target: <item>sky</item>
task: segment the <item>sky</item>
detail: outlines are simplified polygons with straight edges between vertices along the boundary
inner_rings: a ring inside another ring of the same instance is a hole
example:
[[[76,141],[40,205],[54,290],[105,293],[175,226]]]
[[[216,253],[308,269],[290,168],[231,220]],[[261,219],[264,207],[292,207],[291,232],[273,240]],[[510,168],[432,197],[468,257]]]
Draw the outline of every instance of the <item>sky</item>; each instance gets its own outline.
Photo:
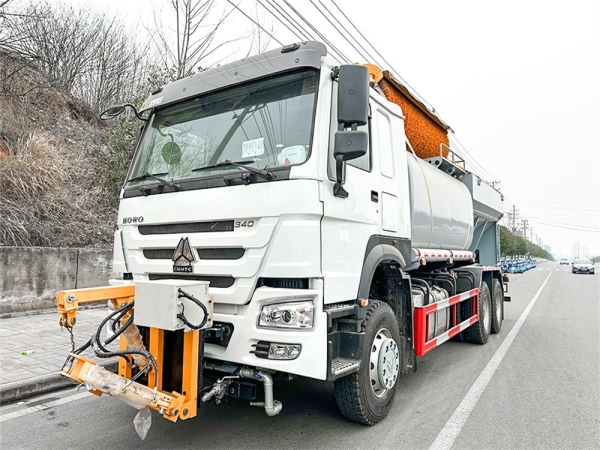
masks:
[[[505,210],[517,209],[519,219],[527,219],[535,240],[551,246],[553,255],[573,257],[573,248],[589,249],[590,256],[600,255],[600,0],[287,0],[353,62],[374,62],[398,76],[429,104],[454,131],[455,148],[467,161],[467,168],[489,181],[496,181],[505,198]],[[160,16],[166,24],[171,20],[167,2],[159,0],[101,0],[84,3],[97,9],[118,13],[134,26],[152,21],[152,10],[162,10]],[[235,0],[241,10],[255,17],[257,10],[263,24],[283,44],[299,40],[255,0]],[[222,35],[232,36],[244,29],[251,30],[253,24],[236,9],[229,17]],[[233,59],[246,53],[244,39],[224,47],[222,57]],[[339,32],[323,17],[327,7],[344,26],[347,32],[332,18]],[[218,0],[219,8],[234,8],[225,0]],[[368,52],[368,56],[351,38],[355,36]],[[281,7],[290,10],[283,0],[275,1]],[[273,38],[268,48],[280,46]],[[358,51],[348,44],[344,36],[349,38]],[[267,6],[276,0],[261,0]],[[352,23],[343,18],[338,6]],[[69,0],[83,5],[85,0]],[[353,23],[366,40],[360,37]]]

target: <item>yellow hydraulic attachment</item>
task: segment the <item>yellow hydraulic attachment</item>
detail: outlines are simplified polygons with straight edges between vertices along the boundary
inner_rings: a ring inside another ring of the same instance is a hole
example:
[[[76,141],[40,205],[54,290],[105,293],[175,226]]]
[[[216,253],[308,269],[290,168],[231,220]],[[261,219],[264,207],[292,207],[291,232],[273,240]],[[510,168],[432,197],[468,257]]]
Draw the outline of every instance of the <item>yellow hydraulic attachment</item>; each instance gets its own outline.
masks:
[[[119,363],[118,375],[111,372],[97,365],[92,361],[76,354],[70,354],[65,365],[60,373],[80,384],[84,383],[90,392],[99,396],[105,393],[117,398],[139,409],[146,407],[157,411],[165,418],[174,422],[179,418],[183,420],[195,417],[197,413],[197,392],[200,331],[195,330],[184,333],[183,346],[182,394],[175,392],[169,393],[162,391],[162,369],[164,346],[164,330],[150,327],[148,349],[156,361],[158,369],[158,384],[154,387],[154,366],[147,376],[148,386],[131,381],[132,369],[122,357]],[[135,296],[135,285],[131,285],[111,286],[60,291],[57,296],[57,308],[61,316],[60,325],[72,329],[76,323],[76,314],[81,304],[111,300],[116,310],[132,302]],[[124,332],[120,337],[120,350],[129,348]]]
[[[121,376],[111,372],[96,364],[92,361],[78,355],[70,354],[73,359],[63,369],[60,373],[79,383],[84,383],[90,392],[99,396],[105,393],[121,400],[139,410],[146,406],[161,413],[167,420],[176,421],[182,411],[186,400],[184,396],[175,392],[169,394],[162,392],[156,392],[152,389],[139,383],[131,381]]]
[[[125,304],[127,304],[134,300],[135,287],[132,283],[131,285],[111,286],[60,291],[57,295],[57,310],[61,314],[60,325],[66,327],[71,328],[75,326],[76,322],[76,314],[80,304],[110,300],[113,304],[114,308],[118,309]]]

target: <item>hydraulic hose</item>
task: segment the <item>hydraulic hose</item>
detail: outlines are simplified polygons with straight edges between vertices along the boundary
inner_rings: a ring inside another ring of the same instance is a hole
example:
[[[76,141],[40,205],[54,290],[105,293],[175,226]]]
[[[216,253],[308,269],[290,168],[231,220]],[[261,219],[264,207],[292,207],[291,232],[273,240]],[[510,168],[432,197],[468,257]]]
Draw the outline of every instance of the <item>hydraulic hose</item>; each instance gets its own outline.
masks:
[[[179,288],[178,291],[178,298],[186,298],[190,300],[202,309],[204,315],[203,319],[200,324],[196,325],[193,324],[188,321],[184,314],[184,306],[182,302],[182,310],[177,316],[185,325],[191,329],[196,330],[200,329],[208,322],[209,314],[207,308],[197,299],[192,295],[186,292]]]

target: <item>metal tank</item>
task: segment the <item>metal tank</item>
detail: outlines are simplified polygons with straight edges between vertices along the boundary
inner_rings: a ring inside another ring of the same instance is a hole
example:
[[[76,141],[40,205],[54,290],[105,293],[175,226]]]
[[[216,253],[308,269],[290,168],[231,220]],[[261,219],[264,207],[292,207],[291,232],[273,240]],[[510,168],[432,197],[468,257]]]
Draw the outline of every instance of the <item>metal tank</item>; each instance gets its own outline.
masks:
[[[456,250],[469,249],[473,239],[473,203],[470,191],[463,183],[416,156],[412,152],[407,152],[410,195],[412,235],[412,248],[421,248]]]

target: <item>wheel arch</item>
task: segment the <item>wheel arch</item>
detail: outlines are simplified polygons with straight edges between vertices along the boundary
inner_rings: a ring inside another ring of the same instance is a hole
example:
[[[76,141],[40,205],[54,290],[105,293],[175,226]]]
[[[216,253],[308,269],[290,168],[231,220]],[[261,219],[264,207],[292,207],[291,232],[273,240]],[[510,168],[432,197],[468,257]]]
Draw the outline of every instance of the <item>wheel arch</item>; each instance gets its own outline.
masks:
[[[378,268],[379,268],[384,264],[397,264],[401,270],[406,266],[405,258],[399,250],[391,245],[387,244],[378,244],[371,248],[365,256],[359,285],[357,298],[369,298],[369,295],[372,282]]]
[[[380,243],[371,247],[365,256],[357,298],[379,300],[389,305],[397,319],[401,339],[400,346],[402,355],[401,360],[401,372],[412,372],[416,370],[416,356],[413,346],[413,309],[410,286],[410,277],[402,270],[406,265],[405,257],[398,247],[385,243]],[[359,314],[358,318],[363,319],[360,314],[364,308],[359,308]]]

